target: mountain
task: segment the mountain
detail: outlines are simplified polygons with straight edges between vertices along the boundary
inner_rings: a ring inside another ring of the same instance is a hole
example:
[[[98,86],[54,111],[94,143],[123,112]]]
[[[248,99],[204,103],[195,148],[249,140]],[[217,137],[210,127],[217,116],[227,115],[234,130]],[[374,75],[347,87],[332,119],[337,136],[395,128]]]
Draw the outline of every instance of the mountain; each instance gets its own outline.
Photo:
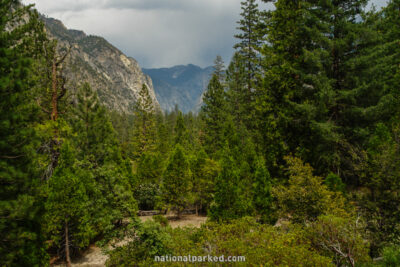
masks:
[[[87,35],[82,31],[67,29],[61,21],[51,18],[42,17],[49,37],[57,39],[60,47],[71,47],[71,51],[66,63],[64,72],[68,82],[68,88],[74,90],[79,87],[82,82],[89,82],[93,89],[97,91],[101,102],[110,109],[123,113],[131,112],[135,103],[138,98],[138,93],[144,83],[148,86],[155,108],[160,109],[154,90],[151,78],[143,73],[139,65],[136,60],[123,54],[123,53],[100,36]]]
[[[174,109],[175,105],[178,105],[179,109],[186,113],[190,111],[198,111],[201,105],[203,93],[207,87],[209,81],[213,70],[213,67],[202,68],[191,64],[187,65],[180,65],[169,68],[143,69],[144,73],[150,76],[153,81],[156,96],[162,109],[166,111],[170,111]]]

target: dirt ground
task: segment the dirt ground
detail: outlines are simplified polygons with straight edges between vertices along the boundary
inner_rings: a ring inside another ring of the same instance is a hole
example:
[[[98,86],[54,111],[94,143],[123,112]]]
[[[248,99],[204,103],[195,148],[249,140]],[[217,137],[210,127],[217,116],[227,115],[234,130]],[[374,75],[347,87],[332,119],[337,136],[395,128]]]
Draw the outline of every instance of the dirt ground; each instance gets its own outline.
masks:
[[[183,227],[189,226],[199,228],[202,224],[206,222],[207,218],[207,217],[192,215],[182,215],[180,219],[176,220],[173,216],[166,216],[169,220],[169,224],[172,228]],[[143,222],[152,218],[152,216],[141,216],[139,217]]]
[[[96,245],[92,245],[84,252],[82,257],[71,262],[73,267],[104,267],[107,259],[107,255],[103,254],[101,248],[94,246]],[[169,219],[169,223],[172,228],[183,227],[187,226],[199,228],[202,224],[206,222],[207,218],[203,216],[189,215],[182,215],[180,219],[178,220],[171,216],[165,216]],[[151,216],[141,216],[139,217],[143,222],[149,220],[153,217]],[[53,264],[50,266],[57,267],[63,267],[67,265],[63,264]]]

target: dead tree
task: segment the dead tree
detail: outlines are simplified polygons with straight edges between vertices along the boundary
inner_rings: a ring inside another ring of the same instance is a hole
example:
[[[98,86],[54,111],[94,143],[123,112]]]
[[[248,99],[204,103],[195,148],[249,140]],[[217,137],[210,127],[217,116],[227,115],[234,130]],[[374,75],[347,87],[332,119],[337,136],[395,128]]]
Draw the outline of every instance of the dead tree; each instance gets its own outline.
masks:
[[[46,72],[47,76],[47,80],[45,84],[51,83],[51,88],[50,101],[43,101],[37,100],[38,105],[39,105],[44,113],[49,115],[51,121],[56,122],[59,115],[66,111],[60,111],[60,102],[65,96],[67,91],[66,86],[66,79],[63,73],[63,65],[72,48],[70,46],[61,56],[57,50],[57,46],[54,41],[50,46],[44,48],[45,56],[48,63]],[[43,150],[50,155],[50,162],[44,174],[44,179],[47,180],[51,177],[55,168],[57,167],[60,154],[59,149],[61,143],[57,126],[55,126],[53,138],[43,144],[42,149]]]

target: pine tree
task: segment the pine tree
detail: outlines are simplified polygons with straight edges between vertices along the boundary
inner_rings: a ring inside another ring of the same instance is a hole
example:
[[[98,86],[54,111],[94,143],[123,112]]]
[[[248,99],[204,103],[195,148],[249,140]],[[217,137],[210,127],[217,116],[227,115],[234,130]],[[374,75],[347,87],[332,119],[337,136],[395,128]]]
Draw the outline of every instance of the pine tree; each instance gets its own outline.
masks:
[[[135,118],[132,148],[133,157],[136,161],[144,152],[150,152],[154,151],[156,143],[156,136],[157,132],[155,118],[155,113],[154,106],[147,87],[144,83],[139,93],[139,97],[136,102],[134,112]]]
[[[371,255],[378,256],[381,249],[390,244],[397,243],[400,236],[400,208],[400,198],[397,192],[400,190],[400,153],[399,155],[400,144],[399,138],[400,130],[398,120],[391,125],[392,130],[383,123],[379,123],[370,139],[368,153],[365,175],[362,180],[364,186],[368,189],[365,194],[360,194],[359,204],[367,221],[367,227],[370,232],[371,246]]]
[[[261,215],[261,220],[264,222],[272,222],[274,218],[271,218],[271,213],[272,199],[271,190],[272,184],[270,175],[265,165],[263,157],[257,157],[255,164],[255,169],[253,187],[253,199],[254,207],[257,213]]]
[[[207,210],[212,200],[212,195],[214,191],[215,182],[215,178],[218,174],[219,170],[219,165],[214,161],[208,158],[204,150],[202,148],[197,154],[191,163],[190,167],[192,174],[192,181],[193,187],[192,191],[194,195],[194,202],[196,209],[196,214],[203,211]]]
[[[185,148],[188,149],[189,143],[189,135],[188,130],[185,124],[184,118],[182,112],[179,111],[175,126],[174,130],[175,136],[175,144],[179,144]]]
[[[169,162],[165,171],[163,181],[164,202],[177,212],[177,216],[179,217],[181,213],[188,204],[188,195],[190,191],[191,187],[191,176],[188,159],[186,157],[184,148],[179,144],[177,144],[173,153],[170,158]]]
[[[258,8],[258,4],[256,4],[256,0],[245,0],[247,1],[241,2],[242,8],[241,18],[238,22],[239,26],[237,28],[241,32],[234,36],[241,41],[233,47],[239,50],[238,51],[243,58],[245,64],[246,78],[246,84],[248,92],[249,101],[253,100],[251,98],[252,92],[255,88],[256,84],[255,78],[257,73],[260,66],[259,56],[259,52],[258,52],[261,47],[262,42],[261,40],[260,31],[258,31],[259,19],[260,14]]]
[[[244,124],[245,118],[247,115],[245,114],[246,108],[246,95],[245,74],[244,63],[240,54],[236,52],[233,56],[226,72],[226,82],[228,87],[227,96],[227,100],[229,113],[233,115],[235,123],[238,127],[242,127]]]
[[[276,9],[267,13],[264,17],[267,28],[267,45],[263,48],[265,77],[264,82],[265,91],[258,100],[261,118],[266,118],[262,127],[264,145],[268,146],[272,143],[281,144],[279,149],[265,149],[282,153],[287,149],[293,153],[296,153],[317,168],[317,172],[325,174],[330,171],[348,180],[354,178],[354,163],[360,158],[359,144],[354,143],[356,131],[351,131],[362,104],[359,100],[361,96],[354,79],[366,67],[355,62],[365,41],[361,39],[360,24],[357,20],[366,1],[330,1],[326,2],[288,1],[276,1]]]
[[[234,36],[240,41],[234,47],[237,52],[236,58],[240,61],[239,72],[242,75],[240,83],[236,78],[235,81],[234,88],[236,89],[236,93],[240,92],[240,98],[235,100],[240,100],[240,105],[243,112],[241,116],[244,117],[243,122],[247,129],[253,132],[257,127],[255,117],[256,97],[260,92],[260,72],[261,62],[260,51],[263,41],[263,33],[259,30],[260,18],[260,14],[256,0],[248,0],[241,2],[242,8],[241,18],[238,22],[239,26],[236,28],[241,32]]]
[[[78,100],[71,119],[74,132],[78,133],[74,139],[77,152],[77,158],[82,161],[90,163],[84,167],[95,178],[96,186],[86,189],[91,201],[94,203],[92,212],[96,214],[94,222],[100,232],[110,228],[110,225],[116,221],[120,221],[125,217],[134,215],[136,210],[136,204],[131,189],[130,181],[132,178],[131,167],[129,163],[122,158],[121,152],[117,138],[105,108],[100,105],[97,95],[86,82],[81,88],[78,93]]]
[[[251,200],[247,199],[244,190],[246,186],[245,182],[241,176],[243,175],[243,169],[234,158],[238,156],[235,152],[238,153],[238,151],[234,151],[229,149],[227,144],[222,152],[221,164],[221,170],[215,181],[215,190],[213,202],[210,204],[209,217],[215,221],[227,221],[249,215],[252,213],[251,204]]]
[[[38,196],[38,189],[41,185],[40,173],[37,169],[37,161],[36,150],[39,145],[34,126],[38,121],[38,109],[32,100],[36,97],[35,92],[38,79],[37,73],[34,67],[41,55],[43,43],[46,38],[42,25],[39,21],[37,12],[32,10],[32,6],[21,6],[18,1],[5,0],[0,2],[0,124],[0,235],[0,266],[41,266],[46,265],[46,253],[44,249],[44,241],[41,233],[40,218],[43,205]]]
[[[88,83],[84,83],[78,92],[77,97],[77,104],[73,111],[71,122],[75,131],[79,134],[77,141],[77,145],[81,150],[83,155],[92,155],[94,162],[100,165],[109,159],[120,161],[120,152],[118,146],[117,137],[105,108],[100,105],[97,94],[93,91]]]
[[[95,226],[92,222],[92,216],[98,215],[93,213],[92,202],[89,193],[95,185],[92,175],[76,159],[76,155],[72,145],[65,139],[60,150],[60,159],[59,164],[55,170],[54,174],[48,182],[47,197],[45,206],[47,211],[44,217],[44,229],[51,243],[49,244],[50,248],[54,247],[59,249],[59,256],[66,260],[67,266],[71,266],[71,256],[73,250],[87,247],[98,232],[96,231]]]
[[[224,142],[223,133],[223,126],[225,122],[226,116],[226,104],[225,93],[224,89],[219,80],[218,76],[214,74],[211,79],[208,86],[207,90],[204,95],[203,100],[204,104],[201,111],[201,116],[205,124],[204,142],[205,148],[207,153],[214,153],[218,150],[222,148]]]
[[[218,78],[220,83],[223,84],[224,84],[225,80],[225,67],[224,62],[221,56],[219,55],[218,54],[215,60],[214,59],[213,74],[215,74]]]

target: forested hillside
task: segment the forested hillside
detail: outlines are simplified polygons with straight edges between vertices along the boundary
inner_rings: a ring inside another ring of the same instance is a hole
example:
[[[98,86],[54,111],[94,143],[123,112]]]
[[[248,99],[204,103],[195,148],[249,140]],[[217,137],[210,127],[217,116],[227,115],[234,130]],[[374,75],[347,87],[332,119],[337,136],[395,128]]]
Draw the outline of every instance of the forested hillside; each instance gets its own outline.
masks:
[[[383,10],[366,10],[367,0],[314,1],[292,0],[262,1],[275,3],[274,10],[260,9],[256,0],[244,0],[238,28],[236,51],[227,67],[217,55],[212,76],[205,93],[199,114],[182,114],[178,109],[162,114],[154,105],[148,86],[143,83],[130,113],[120,113],[103,106],[89,81],[81,81],[79,88],[72,88],[65,71],[72,52],[48,37],[36,11],[30,6],[21,6],[16,0],[0,0],[0,266],[49,266],[55,262],[70,263],[92,244],[103,245],[109,256],[106,266],[185,266],[182,262],[156,262],[154,257],[169,255],[198,255],[199,266],[219,265],[205,260],[207,256],[244,256],[247,261],[235,264],[242,266],[400,266],[400,0],[390,0]],[[178,220],[188,209],[207,216],[207,222],[199,228],[171,228],[163,216],[158,215],[143,223],[137,217],[138,210],[172,211]]]

